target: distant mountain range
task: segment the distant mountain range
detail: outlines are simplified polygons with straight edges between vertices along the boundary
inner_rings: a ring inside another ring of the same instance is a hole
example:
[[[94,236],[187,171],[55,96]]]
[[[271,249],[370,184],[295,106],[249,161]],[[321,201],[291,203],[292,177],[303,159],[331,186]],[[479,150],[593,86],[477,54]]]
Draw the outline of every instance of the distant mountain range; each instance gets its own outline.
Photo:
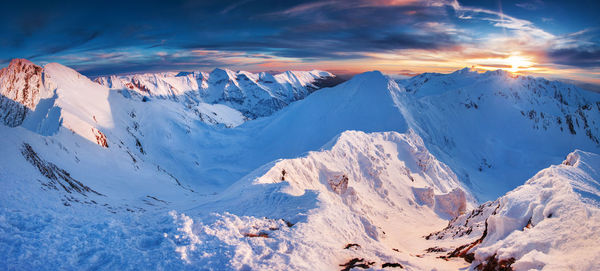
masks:
[[[226,69],[215,69],[211,72],[191,72],[144,74],[125,76],[98,77],[94,81],[112,89],[132,91],[142,97],[147,97],[180,101],[192,106],[199,103],[220,104],[225,105],[239,111],[248,119],[267,116],[295,101],[302,99],[319,88],[327,86],[333,86],[341,81],[334,75],[328,72],[314,70],[310,71],[289,71],[274,75],[264,72],[256,74],[243,71],[236,72]],[[206,118],[211,119],[211,115],[202,115]]]

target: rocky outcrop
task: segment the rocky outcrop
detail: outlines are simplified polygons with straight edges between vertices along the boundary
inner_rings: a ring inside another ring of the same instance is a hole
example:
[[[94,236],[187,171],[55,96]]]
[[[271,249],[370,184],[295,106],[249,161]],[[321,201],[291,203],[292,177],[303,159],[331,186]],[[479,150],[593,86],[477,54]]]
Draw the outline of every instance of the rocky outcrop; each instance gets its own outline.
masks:
[[[66,171],[53,163],[44,160],[37,154],[29,144],[23,143],[21,149],[21,153],[26,160],[32,165],[45,177],[50,181],[42,184],[45,186],[58,191],[60,186],[65,192],[70,194],[75,192],[85,196],[88,195],[85,193],[92,193],[98,195],[102,195],[94,190],[75,179]]]
[[[10,127],[15,127],[21,125],[29,112],[34,110],[40,99],[41,94],[44,88],[42,78],[43,69],[29,61],[22,59],[13,59],[7,68],[0,69],[0,119],[3,124]]]
[[[40,95],[43,89],[42,75],[43,71],[42,67],[38,66],[27,60],[23,59],[14,59],[10,62],[9,66],[0,70],[0,94],[7,98],[19,103],[31,110],[34,110],[40,99]]]
[[[106,138],[105,134],[100,131],[97,129],[92,127],[91,129],[96,139],[96,143],[101,146],[105,148],[108,148],[107,138]]]
[[[23,105],[8,98],[0,94],[0,119],[4,125],[11,127],[15,127],[22,124],[29,111],[29,109]]]

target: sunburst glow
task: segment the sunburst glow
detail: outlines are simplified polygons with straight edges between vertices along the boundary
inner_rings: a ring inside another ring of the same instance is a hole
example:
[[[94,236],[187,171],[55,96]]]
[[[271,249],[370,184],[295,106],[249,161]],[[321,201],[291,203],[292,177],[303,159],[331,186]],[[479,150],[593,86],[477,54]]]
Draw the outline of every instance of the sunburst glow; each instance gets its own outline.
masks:
[[[510,70],[509,68],[508,70],[513,73],[517,73],[517,72],[525,70],[529,70],[535,63],[531,61],[531,58],[518,55],[512,55],[506,59],[507,64],[511,66]]]

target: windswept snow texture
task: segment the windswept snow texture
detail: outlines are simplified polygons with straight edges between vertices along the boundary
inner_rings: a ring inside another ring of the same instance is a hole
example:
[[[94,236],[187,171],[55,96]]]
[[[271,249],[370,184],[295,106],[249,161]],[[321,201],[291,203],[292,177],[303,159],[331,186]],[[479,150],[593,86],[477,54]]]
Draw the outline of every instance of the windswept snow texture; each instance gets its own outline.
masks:
[[[459,258],[438,259],[467,244],[473,267],[495,261],[519,269],[543,267],[584,269],[596,264],[597,249],[586,247],[598,240],[598,166],[600,111],[600,96],[569,85],[538,78],[518,77],[499,71],[480,74],[467,69],[450,74],[426,74],[396,82],[377,72],[363,73],[339,85],[311,93],[331,74],[318,71],[255,74],[218,69],[210,73],[174,73],[105,77],[93,81],[69,68],[53,62],[42,67],[25,60],[16,60],[0,72],[0,186],[0,269],[52,270],[63,269],[150,269],[189,270],[208,269],[337,270],[358,265],[375,269],[397,265],[409,270],[454,270],[471,265]],[[576,148],[565,164],[544,169],[560,162]],[[574,253],[580,253],[586,262],[576,263]],[[539,171],[543,170],[523,186],[516,188]],[[491,201],[475,208],[482,199]]]

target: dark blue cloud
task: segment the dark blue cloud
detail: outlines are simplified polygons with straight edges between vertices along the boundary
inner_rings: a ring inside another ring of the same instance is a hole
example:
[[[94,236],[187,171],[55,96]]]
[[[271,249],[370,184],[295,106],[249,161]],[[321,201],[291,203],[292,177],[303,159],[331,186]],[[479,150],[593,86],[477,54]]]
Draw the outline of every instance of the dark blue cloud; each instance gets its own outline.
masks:
[[[458,47],[466,40],[478,38],[477,34],[458,32],[442,26],[453,25],[469,30],[481,31],[481,26],[470,26],[468,21],[457,19],[449,5],[428,5],[423,2],[392,6],[383,5],[384,1],[335,0],[323,1],[271,1],[253,0],[231,1],[202,1],[184,0],[162,1],[151,0],[115,1],[12,1],[5,3],[0,11],[0,63],[15,57],[25,57],[37,62],[59,61],[77,68],[90,75],[99,74],[144,71],[163,69],[187,69],[227,65],[226,61],[200,55],[178,53],[206,49],[300,59],[305,61],[359,59],[369,52],[387,52],[399,49],[446,50]],[[532,1],[501,1],[505,10],[533,21],[537,18],[556,16],[553,9],[562,4],[558,2]],[[573,32],[586,27],[597,27],[598,16],[590,16],[589,10],[599,6],[595,1],[580,1],[589,7],[580,7],[582,16],[576,25],[563,26]],[[548,54],[559,63],[569,62],[569,57],[582,57],[584,53],[554,51]],[[500,1],[460,1],[461,5],[468,5],[495,10],[499,9]],[[570,61],[570,65],[590,66],[589,61]],[[572,0],[563,5],[571,10],[576,9]],[[592,25],[586,25],[582,20],[587,18]],[[442,28],[431,28],[433,22]],[[536,15],[528,10],[535,7]],[[486,31],[494,27],[488,24]]]
[[[590,68],[600,68],[600,47],[596,46],[595,47],[585,48],[577,48],[559,49],[548,52],[548,56],[550,57],[552,62],[557,64],[566,65],[577,67]]]

